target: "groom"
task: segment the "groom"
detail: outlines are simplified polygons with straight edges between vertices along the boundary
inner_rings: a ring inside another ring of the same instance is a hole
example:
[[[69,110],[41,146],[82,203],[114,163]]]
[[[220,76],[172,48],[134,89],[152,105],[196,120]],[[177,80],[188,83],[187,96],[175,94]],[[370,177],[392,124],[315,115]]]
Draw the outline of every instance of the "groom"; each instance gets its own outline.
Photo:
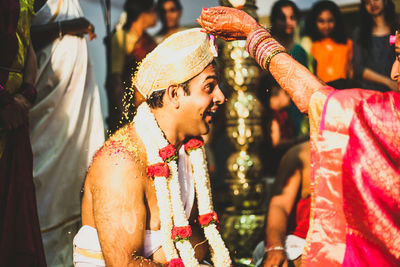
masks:
[[[208,254],[208,245],[216,245],[213,249],[213,260],[215,266],[230,266],[229,254],[216,230],[217,217],[213,210],[208,186],[199,189],[201,184],[206,185],[208,176],[202,169],[204,165],[201,143],[196,139],[191,143],[186,142],[191,138],[207,134],[214,115],[220,105],[224,103],[225,98],[218,85],[218,77],[214,60],[216,50],[208,35],[196,28],[175,34],[166,40],[144,59],[135,77],[135,87],[147,100],[139,108],[133,123],[128,124],[113,135],[96,154],[91,165],[86,178],[82,203],[82,227],[74,240],[74,261],[77,266],[137,266],[164,266],[167,262],[171,267],[183,263],[187,266],[197,266]],[[199,180],[192,172],[205,176]],[[195,222],[199,214],[200,225]],[[202,199],[195,201],[195,194]],[[197,154],[200,160],[192,159]],[[183,148],[184,143],[187,153]]]

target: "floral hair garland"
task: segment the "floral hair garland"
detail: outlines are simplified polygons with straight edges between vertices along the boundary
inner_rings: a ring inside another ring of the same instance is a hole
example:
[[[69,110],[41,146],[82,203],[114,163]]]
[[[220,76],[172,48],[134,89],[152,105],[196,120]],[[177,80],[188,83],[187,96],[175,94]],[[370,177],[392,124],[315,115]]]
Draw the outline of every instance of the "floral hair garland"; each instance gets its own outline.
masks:
[[[161,231],[163,235],[162,247],[170,266],[199,266],[199,263],[195,256],[194,250],[188,239],[192,236],[192,231],[186,216],[181,197],[177,161],[177,151],[165,138],[147,104],[143,103],[139,107],[136,115],[134,119],[136,131],[143,142],[146,149],[147,158],[149,165],[147,169],[149,176],[154,178],[154,184],[156,192],[158,206],[160,211]],[[214,211],[210,190],[210,185],[202,139],[192,139],[185,144],[185,150],[189,155],[189,159],[192,165],[193,175],[198,206],[199,214],[199,222],[209,243],[212,254],[212,260],[215,267],[224,267],[231,266],[231,260],[227,249],[219,233],[219,228],[217,215]],[[179,258],[177,250],[179,251],[180,258]]]

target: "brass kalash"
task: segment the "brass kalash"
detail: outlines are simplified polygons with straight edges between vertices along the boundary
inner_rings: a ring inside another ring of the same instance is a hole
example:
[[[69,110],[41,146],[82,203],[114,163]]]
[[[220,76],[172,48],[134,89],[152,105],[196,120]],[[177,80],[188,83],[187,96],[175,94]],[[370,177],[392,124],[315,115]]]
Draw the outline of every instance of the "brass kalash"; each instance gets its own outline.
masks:
[[[256,97],[255,91],[262,71],[248,53],[245,48],[245,40],[229,42],[224,42],[220,58],[223,69],[223,75],[227,89],[231,88],[233,92],[226,104],[227,135],[234,144],[236,151],[228,158],[227,163],[229,191],[233,205],[225,211],[221,221],[222,225],[222,235],[231,254],[236,266],[251,266],[251,256],[256,245],[264,236],[264,225],[266,194],[265,183],[262,179],[261,174],[262,164],[255,150],[263,137],[262,124],[262,115],[263,107]],[[220,4],[224,6],[237,7],[235,2],[242,2],[240,8],[257,19],[255,0],[221,0]]]

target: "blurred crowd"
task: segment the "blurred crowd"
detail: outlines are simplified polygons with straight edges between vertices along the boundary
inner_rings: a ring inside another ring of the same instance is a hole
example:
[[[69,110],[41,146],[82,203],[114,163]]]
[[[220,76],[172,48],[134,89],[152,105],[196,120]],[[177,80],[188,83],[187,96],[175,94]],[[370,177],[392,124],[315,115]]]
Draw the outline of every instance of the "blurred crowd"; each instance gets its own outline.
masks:
[[[86,42],[96,38],[94,25],[85,18],[78,0],[35,0],[17,1],[1,0],[0,17],[5,18],[0,23],[0,154],[1,200],[0,213],[1,247],[0,266],[15,266],[72,266],[72,239],[80,226],[80,190],[92,157],[105,140],[105,129],[110,134],[132,120],[135,108],[145,99],[133,89],[132,75],[142,59],[167,37],[183,29],[179,22],[184,8],[179,0],[127,0],[120,20],[113,30],[109,45],[111,60],[106,82],[109,115],[104,122],[101,114],[99,91]],[[398,91],[398,84],[389,77],[395,56],[394,48],[389,45],[389,39],[398,27],[394,3],[390,0],[360,0],[359,19],[353,32],[349,32],[339,7],[334,1],[325,0],[316,2],[304,17],[294,2],[289,0],[277,0],[270,11],[270,32],[286,49],[291,56],[329,85],[337,89],[362,88],[383,91]],[[301,113],[271,75],[264,73],[256,90],[257,95],[264,107],[264,141],[259,152],[262,157],[263,177],[273,177],[275,182],[266,219],[266,244],[283,244],[287,234],[294,247],[303,244],[308,228],[310,189],[309,125],[307,117]],[[224,121],[217,119],[210,136],[206,136],[209,165],[214,191],[226,187],[224,180],[226,176],[225,161],[233,149],[229,143],[223,128]],[[281,263],[288,260],[297,267],[302,250],[285,251],[279,248],[271,250],[266,258],[262,244],[260,255],[255,255],[255,264],[270,266],[272,261]],[[156,25],[158,19],[162,28],[152,37],[146,30]],[[225,199],[216,199],[220,209],[229,202]]]

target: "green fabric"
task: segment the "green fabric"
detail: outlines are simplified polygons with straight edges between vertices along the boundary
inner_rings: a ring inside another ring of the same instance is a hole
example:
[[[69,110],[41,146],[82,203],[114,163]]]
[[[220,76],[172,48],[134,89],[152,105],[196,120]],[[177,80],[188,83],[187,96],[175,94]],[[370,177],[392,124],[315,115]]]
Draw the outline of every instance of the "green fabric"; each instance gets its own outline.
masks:
[[[295,44],[291,50],[289,52],[290,55],[300,63],[306,67],[308,67],[308,57],[306,52],[299,44]]]
[[[292,101],[291,100],[291,104],[287,109],[287,110],[289,117],[293,124],[294,128],[294,133],[296,137],[301,136],[305,134],[304,130],[306,130],[308,125],[304,125],[304,121],[305,115],[301,113]],[[291,50],[289,52],[290,55],[300,63],[306,67],[307,69],[308,67],[308,57],[306,52],[301,45],[297,44],[295,44]]]

